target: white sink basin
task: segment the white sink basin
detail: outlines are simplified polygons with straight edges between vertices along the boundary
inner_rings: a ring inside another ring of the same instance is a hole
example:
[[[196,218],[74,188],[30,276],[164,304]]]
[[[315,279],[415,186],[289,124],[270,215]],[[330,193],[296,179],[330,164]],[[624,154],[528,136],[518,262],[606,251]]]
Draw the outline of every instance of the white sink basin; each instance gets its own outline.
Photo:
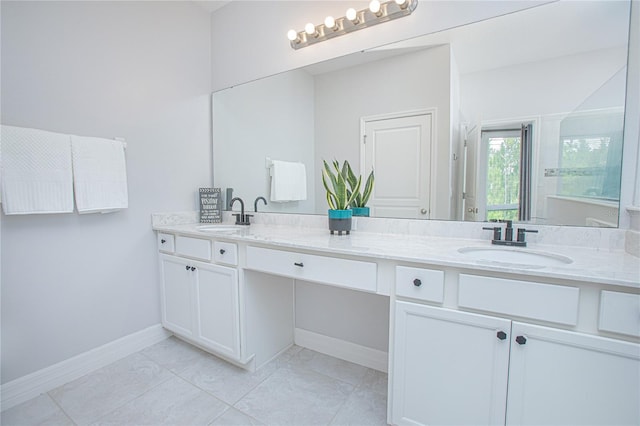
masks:
[[[232,233],[240,231],[246,228],[240,225],[216,224],[209,224],[205,225],[201,225],[197,227],[197,231],[205,233]]]
[[[515,247],[511,248],[505,247],[465,247],[458,249],[458,252],[469,258],[482,262],[508,266],[515,266],[527,268],[542,268],[550,266],[558,266],[567,265],[574,262],[571,258],[559,254],[528,250]]]

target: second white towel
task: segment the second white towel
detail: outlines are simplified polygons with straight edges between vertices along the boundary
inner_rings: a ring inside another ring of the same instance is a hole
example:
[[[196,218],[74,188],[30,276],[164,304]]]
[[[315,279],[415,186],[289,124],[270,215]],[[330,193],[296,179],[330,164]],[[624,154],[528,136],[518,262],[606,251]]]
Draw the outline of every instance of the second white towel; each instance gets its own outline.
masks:
[[[126,167],[124,148],[123,142],[114,140],[91,137],[71,136],[72,144],[74,183],[76,206],[79,213],[108,212],[128,207],[128,199]]]
[[[271,190],[270,199],[274,202],[283,202],[305,200],[307,199],[306,186],[306,170],[305,165],[301,163],[273,160],[271,167]]]

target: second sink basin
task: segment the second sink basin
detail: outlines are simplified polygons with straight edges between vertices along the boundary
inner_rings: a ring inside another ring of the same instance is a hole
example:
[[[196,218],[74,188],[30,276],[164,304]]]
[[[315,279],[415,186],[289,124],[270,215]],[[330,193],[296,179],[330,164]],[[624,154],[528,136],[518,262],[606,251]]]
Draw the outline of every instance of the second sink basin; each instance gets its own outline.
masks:
[[[558,266],[567,265],[574,262],[571,258],[559,254],[534,251],[517,248],[491,247],[465,247],[458,249],[458,252],[464,255],[475,260],[498,264],[505,264],[530,268],[541,268],[551,266]]]

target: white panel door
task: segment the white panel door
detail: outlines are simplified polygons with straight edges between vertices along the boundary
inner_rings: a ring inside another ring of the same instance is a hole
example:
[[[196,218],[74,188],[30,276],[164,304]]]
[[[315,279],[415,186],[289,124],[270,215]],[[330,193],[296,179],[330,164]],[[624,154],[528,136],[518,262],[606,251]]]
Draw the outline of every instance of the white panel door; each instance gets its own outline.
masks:
[[[456,424],[461,425],[504,424],[509,356],[510,321],[503,319],[398,301],[396,305],[392,395],[392,423],[399,425]]]
[[[196,302],[197,340],[206,346],[220,353],[238,359],[240,354],[238,284],[237,269],[197,262],[193,262],[196,268]]]
[[[187,337],[193,337],[193,271],[190,270],[190,265],[194,263],[177,257],[166,255],[160,255],[161,263],[161,303],[162,323],[165,328]]]
[[[509,377],[509,393],[507,411],[507,424],[528,425],[640,425],[640,345],[601,337],[513,322],[511,357]]]
[[[362,153],[364,167],[362,171],[365,177],[373,167],[376,179],[372,196],[368,204],[371,209],[372,216],[423,219],[429,218],[431,208],[430,201],[432,127],[433,116],[431,113],[397,118],[364,120],[364,136]]]

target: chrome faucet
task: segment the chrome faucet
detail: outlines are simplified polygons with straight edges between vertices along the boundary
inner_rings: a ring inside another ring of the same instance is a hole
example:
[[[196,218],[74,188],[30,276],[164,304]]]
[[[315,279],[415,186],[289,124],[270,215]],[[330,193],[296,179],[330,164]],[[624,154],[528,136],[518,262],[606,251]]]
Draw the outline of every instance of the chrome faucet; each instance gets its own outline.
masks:
[[[233,204],[237,201],[239,201],[241,206],[241,213],[239,214],[234,214],[232,215],[236,217],[236,221],[235,224],[238,225],[250,225],[250,223],[249,218],[253,216],[254,215],[251,215],[245,214],[245,210],[244,203],[242,199],[238,197],[236,197],[232,199],[230,203],[230,207],[233,207]]]
[[[265,205],[267,205],[267,201],[264,197],[260,196],[256,198],[254,202],[254,212],[258,212],[258,201],[261,200],[263,201]]]
[[[492,219],[491,222],[495,222],[506,223],[504,241],[502,238],[502,227],[498,226],[492,227],[483,227],[484,230],[493,230],[493,235],[492,244],[498,245],[525,247],[527,244],[525,240],[525,233],[537,233],[537,230],[531,230],[523,228],[517,228],[517,241],[513,240],[513,220],[500,220]]]

